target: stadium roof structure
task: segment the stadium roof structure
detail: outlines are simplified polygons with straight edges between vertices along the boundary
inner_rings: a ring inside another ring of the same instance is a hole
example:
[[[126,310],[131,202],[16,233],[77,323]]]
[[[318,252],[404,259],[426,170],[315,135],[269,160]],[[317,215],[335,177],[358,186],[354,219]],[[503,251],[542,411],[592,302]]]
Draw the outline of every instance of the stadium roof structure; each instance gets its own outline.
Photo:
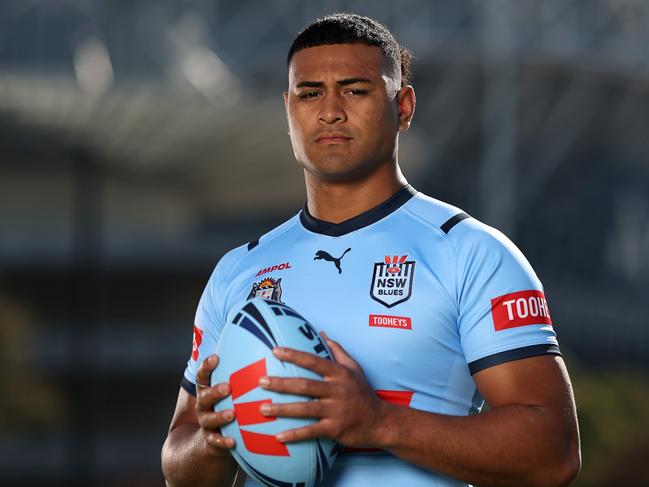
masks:
[[[180,221],[195,213],[216,221],[236,218],[237,213],[286,214],[301,204],[305,193],[287,141],[281,93],[285,85],[285,52],[296,30],[313,18],[334,11],[355,11],[382,19],[416,55],[415,80],[419,101],[413,130],[402,138],[401,164],[418,187],[464,207],[511,235],[525,235],[530,213],[551,194],[554,201],[591,204],[588,193],[602,187],[613,201],[629,181],[647,181],[649,74],[649,4],[641,0],[534,0],[361,2],[239,1],[182,2],[171,0],[123,2],[67,0],[22,2],[14,0],[0,4],[0,115],[3,167],[13,174],[39,164],[54,167],[80,150],[108,173],[121,173],[154,185],[167,178],[184,184],[176,206]],[[622,215],[624,202],[607,211],[618,225],[626,226],[636,247],[645,240]],[[571,175],[589,172],[594,183],[584,188],[565,186]],[[649,267],[633,258],[624,268],[626,274]],[[610,178],[613,165],[619,169],[619,178]],[[16,180],[5,173],[6,186]]]
[[[616,112],[626,126],[637,127],[636,99],[646,94],[649,75],[649,6],[643,0],[554,0],[539,2],[531,0],[453,1],[354,2],[247,1],[179,2],[174,0],[123,2],[66,0],[21,2],[13,0],[0,4],[0,113],[6,121],[55,133],[66,143],[85,145],[107,162],[140,166],[194,165],[196,171],[215,163],[236,165],[234,158],[247,162],[240,165],[262,171],[267,158],[282,159],[291,155],[278,131],[283,119],[280,93],[284,86],[285,51],[296,30],[308,20],[332,11],[356,11],[376,17],[389,24],[399,39],[416,53],[416,84],[421,95],[417,118],[449,120],[440,131],[419,124],[421,143],[434,139],[433,149],[465,135],[464,118],[479,116],[490,127],[494,121],[501,127],[495,132],[514,139],[506,143],[485,128],[487,142],[482,158],[499,150],[487,144],[521,144],[505,125],[534,126],[541,111],[541,124],[560,118],[573,130],[557,131],[550,160],[561,160],[584,124],[591,122],[599,100],[605,98],[612,83],[620,92]],[[442,102],[457,108],[451,114],[435,112]],[[548,112],[548,102],[561,111]],[[552,86],[558,72],[561,86]],[[441,151],[427,149],[427,158]],[[481,96],[475,100],[476,82]]]

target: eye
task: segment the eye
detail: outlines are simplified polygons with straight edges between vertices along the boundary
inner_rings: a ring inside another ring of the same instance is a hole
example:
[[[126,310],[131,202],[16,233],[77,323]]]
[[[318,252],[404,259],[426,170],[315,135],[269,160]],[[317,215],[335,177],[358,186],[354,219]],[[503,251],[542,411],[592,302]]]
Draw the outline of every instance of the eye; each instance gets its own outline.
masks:
[[[301,99],[309,99],[317,97],[320,93],[316,91],[312,91],[310,92],[305,92],[298,94],[298,97]]]
[[[356,88],[357,89],[349,89],[345,91],[345,94],[349,94],[355,96],[360,96],[364,95],[368,93],[368,90],[364,89],[360,89]]]

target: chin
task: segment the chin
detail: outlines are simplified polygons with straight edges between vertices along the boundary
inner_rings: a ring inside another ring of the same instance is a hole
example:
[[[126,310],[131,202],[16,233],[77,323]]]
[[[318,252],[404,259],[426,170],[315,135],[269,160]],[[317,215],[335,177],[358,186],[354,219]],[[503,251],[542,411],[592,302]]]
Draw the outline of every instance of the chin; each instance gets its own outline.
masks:
[[[320,161],[317,163],[310,162],[306,163],[301,163],[306,172],[318,180],[331,183],[352,182],[358,181],[364,179],[377,168],[371,165],[360,163],[353,164],[348,161]]]

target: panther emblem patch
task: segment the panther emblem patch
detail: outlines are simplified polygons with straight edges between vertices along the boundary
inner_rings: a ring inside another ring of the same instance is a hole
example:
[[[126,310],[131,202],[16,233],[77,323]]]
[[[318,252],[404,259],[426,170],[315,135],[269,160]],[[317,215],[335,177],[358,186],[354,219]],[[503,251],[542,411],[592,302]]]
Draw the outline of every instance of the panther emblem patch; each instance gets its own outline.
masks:
[[[282,290],[281,285],[281,278],[277,279],[273,279],[272,277],[267,277],[257,283],[253,283],[252,287],[247,299],[252,299],[258,297],[265,299],[273,300],[281,303]]]

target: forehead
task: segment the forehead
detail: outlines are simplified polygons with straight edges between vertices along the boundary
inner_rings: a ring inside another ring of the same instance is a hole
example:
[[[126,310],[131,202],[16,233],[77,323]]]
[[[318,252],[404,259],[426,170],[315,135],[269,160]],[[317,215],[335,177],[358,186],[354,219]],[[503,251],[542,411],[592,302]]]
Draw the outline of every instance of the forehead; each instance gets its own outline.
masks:
[[[387,68],[383,52],[379,47],[362,44],[332,44],[306,48],[299,51],[294,54],[289,67],[289,84],[298,83],[302,81],[320,81],[329,78],[341,79],[358,77],[373,78],[380,78],[387,74]]]

